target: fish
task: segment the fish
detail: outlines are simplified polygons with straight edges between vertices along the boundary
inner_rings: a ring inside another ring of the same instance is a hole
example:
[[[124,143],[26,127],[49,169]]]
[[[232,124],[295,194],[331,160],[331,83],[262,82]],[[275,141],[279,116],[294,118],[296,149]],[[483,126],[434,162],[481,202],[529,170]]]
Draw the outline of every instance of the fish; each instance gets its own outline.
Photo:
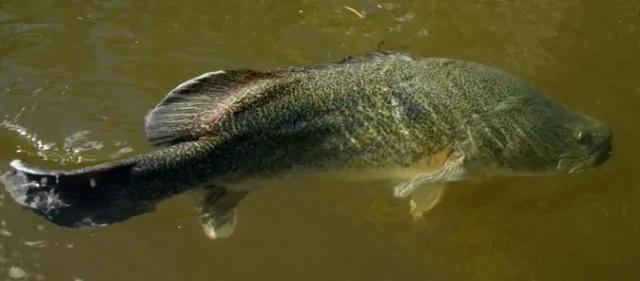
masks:
[[[212,239],[232,236],[237,223],[237,208],[241,199],[271,180],[297,175],[334,175],[339,179],[361,181],[384,179],[389,183],[391,193],[398,198],[410,198],[410,211],[417,219],[433,208],[442,198],[447,183],[494,176],[527,176],[575,173],[591,169],[604,163],[612,153],[612,132],[601,122],[558,103],[541,94],[529,83],[492,66],[458,59],[419,57],[399,52],[384,51],[364,54],[325,64],[281,68],[269,71],[243,69],[208,72],[184,82],[168,93],[145,117],[145,138],[158,148],[148,153],[74,170],[52,170],[34,166],[20,160],[13,160],[1,179],[14,201],[57,225],[74,228],[107,226],[153,210],[160,201],[188,191],[204,191],[198,205],[200,220],[206,235]]]

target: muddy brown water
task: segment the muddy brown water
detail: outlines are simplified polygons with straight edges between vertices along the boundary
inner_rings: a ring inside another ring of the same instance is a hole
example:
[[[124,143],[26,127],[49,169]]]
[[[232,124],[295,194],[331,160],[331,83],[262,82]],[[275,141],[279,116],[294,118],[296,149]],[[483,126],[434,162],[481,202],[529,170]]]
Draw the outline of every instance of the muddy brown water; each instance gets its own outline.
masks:
[[[269,187],[252,194],[242,203],[237,231],[231,239],[212,241],[202,235],[190,195],[183,195],[160,204],[157,211],[104,229],[78,230],[59,228],[18,207],[4,192],[0,196],[0,278],[31,280],[530,280],[640,280],[640,132],[638,123],[640,96],[640,4],[636,1],[549,1],[464,1],[460,0],[402,1],[33,1],[0,1],[0,121],[0,170],[6,170],[11,159],[20,158],[43,166],[73,168],[150,151],[142,132],[143,115],[174,86],[205,71],[238,68],[264,69],[325,62],[383,47],[420,55],[467,59],[494,65],[527,79],[547,95],[606,123],[614,131],[614,157],[602,168],[586,173],[566,176],[495,179],[479,183],[451,184],[442,203],[424,219],[413,223],[404,203],[391,198],[389,189],[384,185],[349,186],[320,178]]]

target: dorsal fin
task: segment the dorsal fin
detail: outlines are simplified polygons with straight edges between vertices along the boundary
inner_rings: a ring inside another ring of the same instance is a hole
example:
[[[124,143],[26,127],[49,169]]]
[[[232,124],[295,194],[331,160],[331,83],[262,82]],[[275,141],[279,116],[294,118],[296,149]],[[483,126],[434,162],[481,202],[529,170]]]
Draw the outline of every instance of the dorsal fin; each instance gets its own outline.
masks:
[[[275,74],[248,70],[221,70],[213,72],[206,73],[182,83],[173,90],[145,116],[145,131],[147,139],[154,145],[169,145],[190,140],[194,140],[206,135],[214,124],[233,111],[232,105],[244,96],[258,93],[263,89],[274,83]]]
[[[280,72],[303,72],[337,67],[341,67],[344,65],[377,62],[385,60],[412,61],[413,59],[409,54],[400,52],[386,51],[373,51],[375,52],[370,52],[359,55],[352,56],[348,56],[338,61],[327,63],[313,65],[307,66],[300,66],[285,68],[280,70]]]
[[[339,64],[354,63],[377,62],[375,61],[388,60],[411,61],[413,60],[409,54],[401,52],[385,51],[377,51],[373,52],[369,52],[358,56],[349,56],[345,58],[338,62]]]

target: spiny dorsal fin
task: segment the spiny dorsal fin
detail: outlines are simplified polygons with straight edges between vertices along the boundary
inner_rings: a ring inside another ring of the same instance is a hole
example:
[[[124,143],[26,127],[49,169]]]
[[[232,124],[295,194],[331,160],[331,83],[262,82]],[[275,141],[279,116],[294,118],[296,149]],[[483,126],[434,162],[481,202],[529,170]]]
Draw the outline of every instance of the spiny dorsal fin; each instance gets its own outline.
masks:
[[[258,93],[263,89],[274,83],[275,74],[248,70],[221,70],[200,75],[181,84],[168,93],[166,97],[145,116],[145,131],[147,139],[154,145],[168,145],[196,139],[206,135],[214,124],[233,111],[232,107],[234,103],[244,96]]]
[[[386,51],[375,51],[353,56],[348,56],[338,61],[327,63],[319,64],[308,66],[302,66],[285,68],[280,70],[282,72],[304,72],[308,71],[319,70],[336,67],[340,67],[344,65],[353,64],[357,64],[375,62],[386,60],[411,61],[414,59],[408,54],[400,52]]]
[[[349,63],[357,63],[374,62],[384,60],[412,61],[413,60],[409,54],[404,53],[400,52],[386,51],[377,51],[373,52],[365,53],[358,56],[349,56],[338,62],[338,63],[342,64]]]

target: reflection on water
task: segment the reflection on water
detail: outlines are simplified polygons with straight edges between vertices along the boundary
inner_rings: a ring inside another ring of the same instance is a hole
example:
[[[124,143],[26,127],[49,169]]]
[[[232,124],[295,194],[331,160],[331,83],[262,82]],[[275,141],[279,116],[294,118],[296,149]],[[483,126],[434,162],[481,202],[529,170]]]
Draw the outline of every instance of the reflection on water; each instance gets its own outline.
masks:
[[[440,280],[639,280],[640,196],[636,168],[640,162],[636,107],[640,100],[637,66],[640,62],[640,5],[634,1],[541,1],[525,2],[493,1],[297,1],[195,1],[190,3],[143,1],[95,2],[3,1],[0,5],[0,121],[0,171],[11,159],[20,158],[43,166],[71,168],[148,151],[142,132],[143,115],[170,89],[187,78],[206,71],[230,68],[268,69],[276,67],[324,62],[382,47],[408,51],[417,55],[454,57],[493,64],[530,81],[548,95],[604,122],[615,132],[614,156],[603,168],[589,173],[559,177],[496,179],[481,183],[452,184],[442,202],[424,219],[414,223],[407,211],[407,204],[394,199],[385,185],[347,186],[324,178],[271,186],[252,194],[241,204],[239,226],[231,240],[211,241],[202,236],[191,194],[163,202],[157,211],[105,229],[70,230],[57,227],[15,205],[4,193],[0,194],[0,277],[28,280],[201,280],[205,278],[225,280],[394,280],[418,278]]]

